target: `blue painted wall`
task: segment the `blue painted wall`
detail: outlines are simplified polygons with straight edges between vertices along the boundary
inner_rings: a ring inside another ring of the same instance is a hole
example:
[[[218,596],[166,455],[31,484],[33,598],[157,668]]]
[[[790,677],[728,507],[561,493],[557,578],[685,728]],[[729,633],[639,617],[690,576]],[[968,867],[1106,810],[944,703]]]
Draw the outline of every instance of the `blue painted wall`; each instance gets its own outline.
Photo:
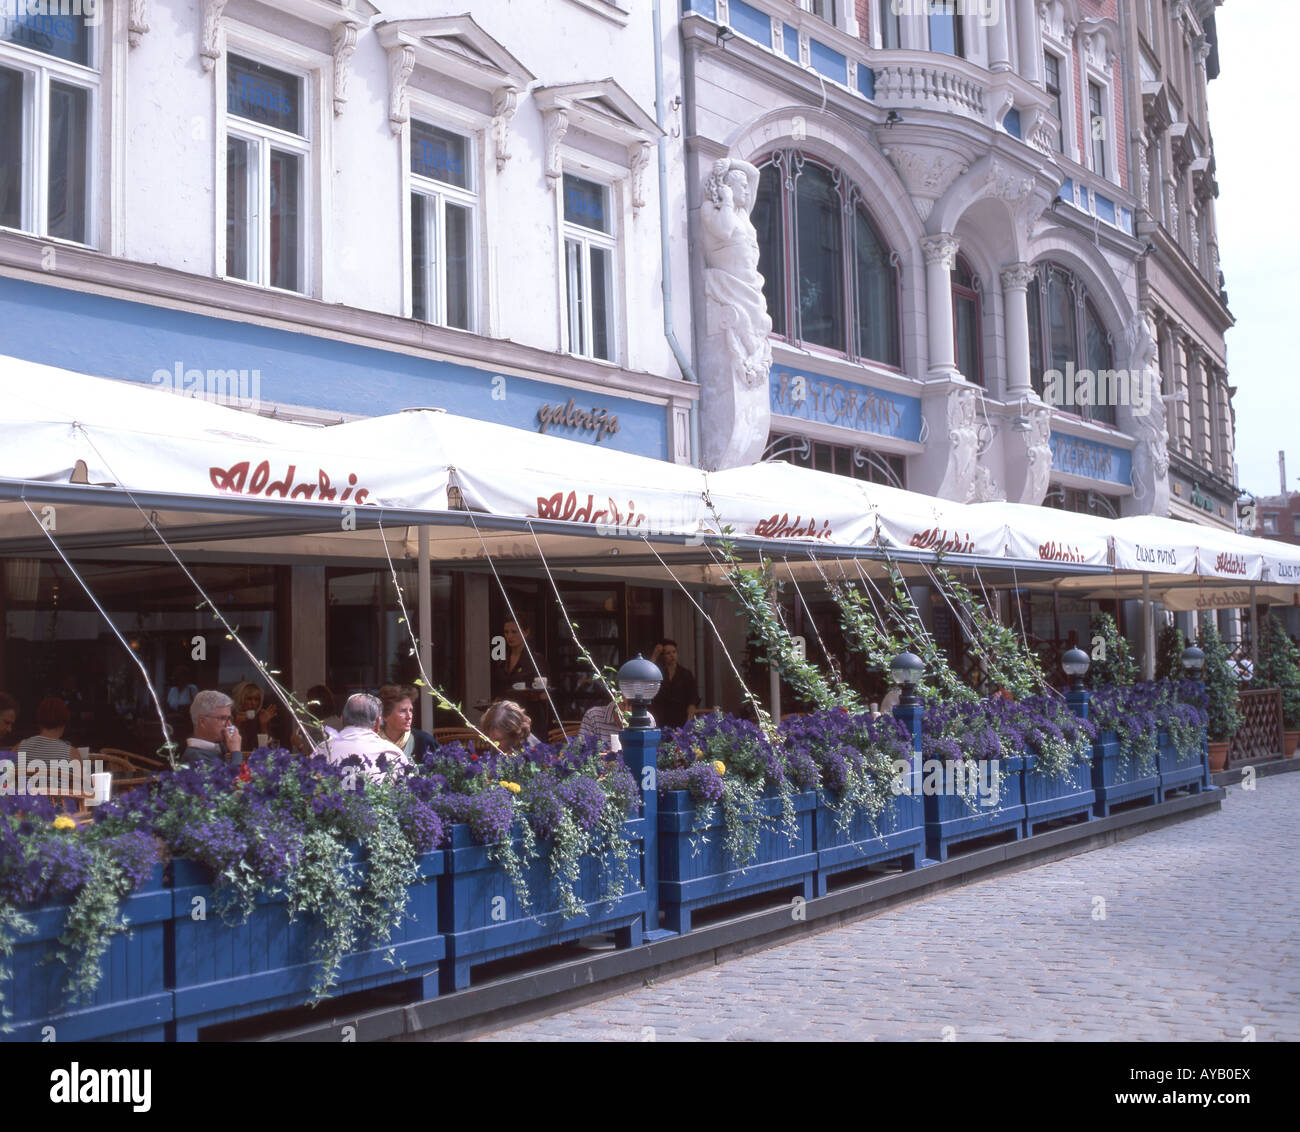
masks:
[[[921,402],[919,398],[879,390],[864,384],[828,377],[813,371],[774,364],[769,375],[770,406],[773,413],[850,428],[866,433],[919,442],[921,428]],[[802,399],[797,395],[802,388]]]
[[[150,383],[156,370],[217,369],[259,371],[261,400],[364,415],[383,415],[411,407],[440,407],[455,414],[538,432],[538,411],[544,405],[564,407],[573,395],[577,411],[603,408],[619,417],[619,431],[600,440],[602,446],[662,459],[668,458],[667,408],[603,393],[571,393],[566,387],[515,376],[494,383],[494,371],[464,364],[428,360],[390,351],[0,277],[0,353],[95,376]],[[546,434],[594,443],[596,431],[550,426]]]

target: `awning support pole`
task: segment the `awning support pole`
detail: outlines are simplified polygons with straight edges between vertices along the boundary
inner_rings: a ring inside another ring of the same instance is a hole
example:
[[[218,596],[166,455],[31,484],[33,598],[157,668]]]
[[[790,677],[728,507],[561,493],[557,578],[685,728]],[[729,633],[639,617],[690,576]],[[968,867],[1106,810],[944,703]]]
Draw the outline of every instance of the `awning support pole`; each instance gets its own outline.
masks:
[[[1155,658],[1153,610],[1150,597],[1150,575],[1146,571],[1142,575],[1143,630],[1143,677],[1146,682],[1154,679],[1154,662]]]
[[[780,722],[782,712],[781,697],[781,680],[779,670],[772,665],[769,669],[769,683],[772,720],[774,724]],[[773,593],[771,603],[773,610],[779,614],[775,593]]]
[[[1252,666],[1257,665],[1259,658],[1258,654],[1259,638],[1258,613],[1256,601],[1256,587],[1253,583],[1250,588],[1251,654]]]
[[[419,659],[421,671],[432,681],[432,620],[429,528],[421,524],[417,529],[417,610]],[[426,686],[420,689],[420,724],[422,729],[431,731],[434,725],[433,700],[431,689]]]

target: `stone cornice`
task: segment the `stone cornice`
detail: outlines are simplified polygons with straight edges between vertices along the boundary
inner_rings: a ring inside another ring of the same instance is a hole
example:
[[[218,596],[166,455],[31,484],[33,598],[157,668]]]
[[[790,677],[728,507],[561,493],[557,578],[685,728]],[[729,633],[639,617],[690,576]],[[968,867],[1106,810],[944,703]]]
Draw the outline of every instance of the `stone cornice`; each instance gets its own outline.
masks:
[[[247,323],[436,360],[444,360],[540,379],[581,385],[596,391],[684,401],[698,400],[698,385],[645,372],[623,369],[532,346],[481,336],[395,316],[121,259],[75,246],[58,245],[58,272],[41,269],[49,241],[14,233],[0,233],[0,275],[22,280],[243,323]]]

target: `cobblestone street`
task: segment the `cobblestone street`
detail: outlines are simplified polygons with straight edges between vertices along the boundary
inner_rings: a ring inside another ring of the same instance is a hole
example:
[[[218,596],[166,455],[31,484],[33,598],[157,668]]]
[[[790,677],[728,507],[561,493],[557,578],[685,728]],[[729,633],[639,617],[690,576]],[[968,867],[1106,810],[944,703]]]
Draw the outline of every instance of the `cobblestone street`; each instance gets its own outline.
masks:
[[[945,892],[877,916],[662,983],[485,1035],[480,1040],[1030,1040],[1098,1040],[1261,1041],[1300,1040],[1300,949],[1296,921],[1300,905],[1300,773],[1258,779],[1253,792],[1231,786],[1222,811],[1137,837],[1124,843]]]

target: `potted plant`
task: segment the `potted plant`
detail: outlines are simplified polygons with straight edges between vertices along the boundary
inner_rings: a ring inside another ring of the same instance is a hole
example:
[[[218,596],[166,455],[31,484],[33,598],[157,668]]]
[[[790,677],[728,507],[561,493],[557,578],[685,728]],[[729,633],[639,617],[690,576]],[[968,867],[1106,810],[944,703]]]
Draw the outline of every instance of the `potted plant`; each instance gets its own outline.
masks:
[[[1211,773],[1217,773],[1225,768],[1229,743],[1240,727],[1241,717],[1237,695],[1237,681],[1228,651],[1212,619],[1208,619],[1202,627],[1199,638],[1199,646],[1204,652],[1204,682],[1208,698],[1208,714],[1207,733]]]
[[[1277,619],[1270,615],[1262,635],[1260,655],[1252,683],[1256,687],[1278,688],[1281,692],[1284,733],[1283,755],[1292,757],[1300,738],[1300,652]]]
[[[1176,682],[1182,680],[1185,675],[1182,659],[1187,643],[1181,630],[1173,625],[1168,625],[1160,630],[1156,646],[1155,681],[1172,680]]]
[[[1091,628],[1094,642],[1098,636],[1102,638],[1099,649],[1095,644],[1090,651],[1092,660],[1086,679],[1090,688],[1133,685],[1138,680],[1138,668],[1128,642],[1120,633],[1114,617],[1107,613],[1097,613],[1092,617]]]

